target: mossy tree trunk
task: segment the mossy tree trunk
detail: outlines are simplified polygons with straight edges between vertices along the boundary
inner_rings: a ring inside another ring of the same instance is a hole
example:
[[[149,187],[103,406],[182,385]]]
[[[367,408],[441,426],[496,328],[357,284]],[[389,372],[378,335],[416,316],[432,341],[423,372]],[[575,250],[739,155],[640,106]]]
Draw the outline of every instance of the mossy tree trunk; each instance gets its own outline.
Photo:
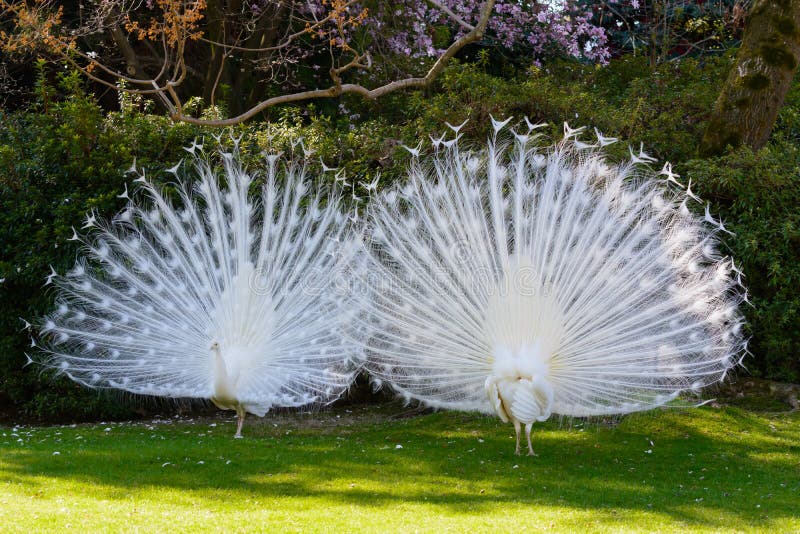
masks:
[[[721,154],[729,144],[734,147],[744,144],[756,150],[765,145],[798,67],[800,59],[800,0],[756,0],[750,12],[743,38],[734,66],[729,75],[717,100],[714,113],[702,140],[700,150],[702,155]]]

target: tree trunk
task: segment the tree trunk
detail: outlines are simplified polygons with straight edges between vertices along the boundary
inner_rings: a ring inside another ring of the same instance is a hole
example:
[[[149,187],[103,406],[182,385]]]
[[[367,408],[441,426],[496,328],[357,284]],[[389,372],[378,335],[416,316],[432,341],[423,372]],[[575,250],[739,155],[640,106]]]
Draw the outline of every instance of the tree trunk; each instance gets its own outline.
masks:
[[[202,97],[205,104],[210,105],[216,104],[216,93],[219,83],[224,83],[228,80],[223,80],[223,72],[219,72],[224,68],[224,49],[220,46],[214,45],[210,45],[210,57],[206,66],[205,71]],[[207,10],[205,24],[206,35],[210,40],[218,42],[223,42],[225,38],[224,24],[225,26],[224,2],[211,0],[207,2]]]
[[[744,144],[758,150],[766,144],[775,121],[797,70],[800,59],[800,0],[756,0],[749,14],[741,46],[736,58],[736,62],[727,79],[717,100],[715,109],[701,143],[700,152],[705,156],[723,153],[727,145],[735,147]]]

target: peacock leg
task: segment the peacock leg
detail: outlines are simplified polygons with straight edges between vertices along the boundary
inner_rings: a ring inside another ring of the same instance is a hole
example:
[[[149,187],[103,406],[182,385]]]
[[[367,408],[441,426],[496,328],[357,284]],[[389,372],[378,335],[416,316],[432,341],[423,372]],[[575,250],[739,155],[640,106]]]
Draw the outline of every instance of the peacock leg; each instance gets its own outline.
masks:
[[[520,434],[521,426],[520,422],[515,419],[513,420],[516,436],[516,442],[515,455],[519,456],[520,454]]]
[[[528,451],[528,455],[531,456],[537,456],[534,452],[532,448],[531,439],[531,434],[532,424],[534,423],[529,423],[525,425],[525,431],[527,439]]]
[[[243,437],[241,433],[246,413],[245,409],[238,405],[236,409],[238,417],[237,430],[234,438],[241,438]]]

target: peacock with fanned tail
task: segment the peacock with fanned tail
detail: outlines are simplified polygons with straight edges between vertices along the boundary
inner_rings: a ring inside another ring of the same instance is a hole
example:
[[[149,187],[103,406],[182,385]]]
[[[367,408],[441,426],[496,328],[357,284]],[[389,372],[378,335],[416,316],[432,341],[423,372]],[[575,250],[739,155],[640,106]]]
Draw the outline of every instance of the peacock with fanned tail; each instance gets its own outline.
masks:
[[[141,175],[137,179],[147,201],[133,201],[108,224],[90,215],[84,228],[92,227],[88,237],[72,236],[83,243],[84,255],[64,277],[53,273],[47,279],[57,287],[57,309],[42,322],[43,363],[90,388],[115,388],[136,394],[210,399],[220,408],[238,412],[237,438],[247,412],[262,416],[272,407],[293,407],[335,400],[349,385],[357,369],[358,346],[347,332],[358,307],[340,279],[358,268],[359,249],[336,190],[310,186],[304,166],[283,163],[277,155],[266,156],[263,186],[239,162],[238,151],[218,154],[222,169],[201,155],[200,145],[191,146],[190,170],[181,174],[179,165],[169,170],[176,175],[194,174],[193,187],[179,180],[174,186],[176,201]],[[258,186],[261,194],[251,195],[249,190]]]
[[[367,367],[378,385],[388,383],[402,396],[438,408],[494,413],[515,425],[517,455],[523,425],[531,455],[531,425],[554,414],[577,417],[627,413],[666,405],[681,395],[721,381],[747,352],[739,306],[747,297],[733,261],[719,253],[719,235],[727,230],[707,212],[704,218],[693,214],[688,203],[698,200],[689,185],[684,191],[668,164],[659,175],[648,169],[652,158],[640,150],[623,163],[611,164],[599,148],[616,140],[598,134],[596,144],[579,141],[580,129],[565,128],[565,139],[552,147],[537,149],[536,125],[529,123],[503,143],[501,133],[508,121],[491,121],[495,134],[482,152],[461,152],[458,141],[460,126],[452,126],[454,139],[434,138],[435,155],[426,159],[414,148],[408,183],[383,192],[370,206],[369,270],[376,282],[364,304],[372,334],[367,343]]]

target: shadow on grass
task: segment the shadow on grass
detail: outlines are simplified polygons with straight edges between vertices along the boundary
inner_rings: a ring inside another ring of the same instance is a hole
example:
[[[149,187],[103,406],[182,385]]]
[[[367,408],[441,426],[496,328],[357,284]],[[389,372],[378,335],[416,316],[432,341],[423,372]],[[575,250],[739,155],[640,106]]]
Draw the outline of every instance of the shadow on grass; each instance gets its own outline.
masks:
[[[247,440],[232,440],[226,425],[210,435],[198,435],[208,426],[174,425],[148,430],[141,426],[117,427],[109,434],[84,430],[66,431],[65,440],[81,433],[87,437],[71,448],[45,440],[25,448],[6,448],[0,461],[0,481],[16,481],[34,488],[46,477],[80,482],[100,498],[121,499],[142,490],[178,489],[189,493],[202,489],[204,498],[233,502],[248,497],[319,499],[368,507],[389,507],[401,503],[428,503],[463,513],[495,512],[499,506],[569,507],[612,514],[638,512],[664,514],[680,522],[728,529],[734,520],[740,525],[763,525],[765,520],[796,517],[800,500],[800,418],[794,415],[770,419],[761,415],[734,409],[718,410],[704,409],[641,414],[624,418],[616,429],[579,422],[569,430],[547,423],[533,433],[538,458],[513,456],[513,429],[490,418],[445,412],[389,423],[352,424],[325,432],[265,424],[251,426]],[[54,446],[65,452],[53,457]]]

